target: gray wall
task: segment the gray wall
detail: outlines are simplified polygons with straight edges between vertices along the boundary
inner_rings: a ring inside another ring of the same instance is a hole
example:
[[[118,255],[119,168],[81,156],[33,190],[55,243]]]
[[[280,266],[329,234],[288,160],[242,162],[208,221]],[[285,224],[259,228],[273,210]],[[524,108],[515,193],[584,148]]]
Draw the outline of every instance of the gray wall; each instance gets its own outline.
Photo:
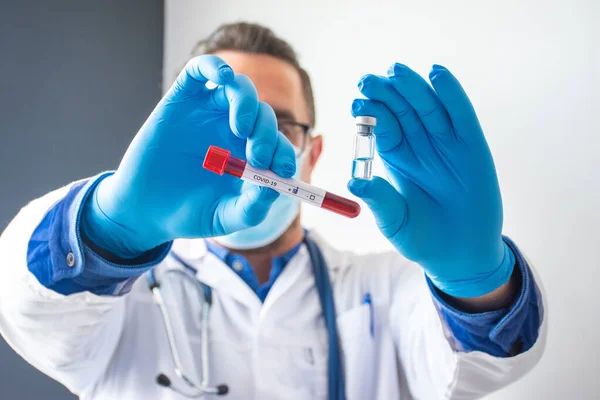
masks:
[[[132,137],[160,98],[163,50],[163,0],[44,1],[0,0],[0,231],[22,207],[30,200],[71,181],[92,175],[103,170],[115,168]],[[42,399],[47,400],[74,398],[68,391],[30,366],[0,339],[0,400]]]

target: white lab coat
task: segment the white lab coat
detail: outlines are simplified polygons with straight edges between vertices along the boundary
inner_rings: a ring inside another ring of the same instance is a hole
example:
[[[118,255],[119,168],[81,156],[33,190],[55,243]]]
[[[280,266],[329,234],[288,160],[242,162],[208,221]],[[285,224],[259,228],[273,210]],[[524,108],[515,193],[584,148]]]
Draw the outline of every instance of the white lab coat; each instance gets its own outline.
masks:
[[[26,256],[30,236],[47,211],[67,193],[63,188],[34,201],[20,212],[0,238],[0,331],[8,343],[32,365],[63,384],[83,399],[113,400],[118,399],[182,399],[178,394],[155,384],[155,378],[161,371],[170,376],[175,385],[183,386],[174,373],[166,336],[158,308],[154,303],[146,279],[140,277],[129,294],[117,297],[95,295],[87,292],[66,296],[44,288],[28,270]],[[433,302],[421,268],[394,253],[359,256],[335,250],[314,235],[326,259],[334,290],[348,399],[468,399],[481,397],[520,378],[538,362],[545,346],[547,318],[543,318],[538,341],[529,351],[512,358],[497,358],[481,352],[457,352]],[[209,334],[211,384],[227,383],[230,389],[227,399],[325,399],[327,395],[327,334],[306,248],[302,247],[275,282],[263,304],[243,281],[226,265],[206,250],[203,240],[176,240],[172,248],[176,253],[198,271],[197,278],[214,288]],[[191,334],[184,364],[193,366],[193,378],[200,379],[199,311],[193,295],[183,293],[190,305],[181,310],[185,328]],[[371,337],[369,306],[361,303],[366,292],[371,292],[374,307],[375,335]],[[168,257],[158,268],[178,267],[173,258]]]

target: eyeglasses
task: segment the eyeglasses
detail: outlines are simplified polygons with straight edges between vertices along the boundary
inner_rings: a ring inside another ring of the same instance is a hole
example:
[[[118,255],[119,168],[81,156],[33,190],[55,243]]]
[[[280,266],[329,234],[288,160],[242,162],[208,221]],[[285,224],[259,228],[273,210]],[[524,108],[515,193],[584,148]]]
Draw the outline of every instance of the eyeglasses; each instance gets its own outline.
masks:
[[[278,120],[278,130],[286,136],[293,146],[299,149],[296,158],[299,159],[302,155],[308,145],[310,136],[312,129],[310,125],[301,123],[291,120]]]

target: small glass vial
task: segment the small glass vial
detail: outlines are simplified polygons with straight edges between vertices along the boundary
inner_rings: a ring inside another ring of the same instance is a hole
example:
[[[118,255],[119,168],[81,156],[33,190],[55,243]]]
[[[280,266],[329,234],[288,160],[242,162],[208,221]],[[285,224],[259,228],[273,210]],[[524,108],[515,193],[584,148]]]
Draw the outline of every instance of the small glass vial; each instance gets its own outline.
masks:
[[[376,118],[369,116],[360,116],[355,118],[357,129],[354,143],[352,177],[355,179],[372,180],[372,166],[374,155],[375,140],[374,133],[374,128],[376,125]]]

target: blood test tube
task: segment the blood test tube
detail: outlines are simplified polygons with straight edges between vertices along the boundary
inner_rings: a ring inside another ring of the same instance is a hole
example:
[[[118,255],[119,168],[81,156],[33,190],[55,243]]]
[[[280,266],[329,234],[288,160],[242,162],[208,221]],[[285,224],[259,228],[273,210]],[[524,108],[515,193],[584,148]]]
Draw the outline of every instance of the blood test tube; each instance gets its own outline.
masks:
[[[203,164],[203,168],[221,175],[225,173],[253,183],[260,186],[268,187],[280,193],[300,200],[307,203],[353,219],[360,214],[361,208],[357,202],[329,192],[302,181],[290,178],[284,178],[277,175],[273,171],[254,168],[244,160],[231,155],[230,151],[211,145],[208,150]]]

